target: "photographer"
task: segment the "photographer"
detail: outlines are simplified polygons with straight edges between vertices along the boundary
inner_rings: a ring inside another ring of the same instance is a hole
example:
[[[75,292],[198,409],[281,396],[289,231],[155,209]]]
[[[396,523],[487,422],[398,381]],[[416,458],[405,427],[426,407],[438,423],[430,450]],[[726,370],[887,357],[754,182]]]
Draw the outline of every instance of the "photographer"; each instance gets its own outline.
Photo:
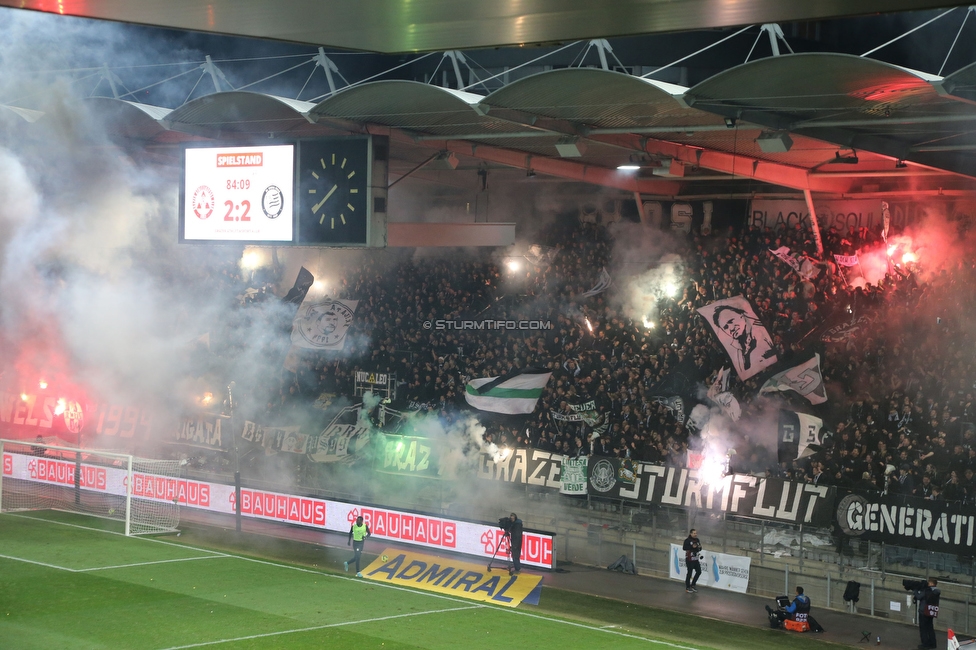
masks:
[[[938,616],[939,604],[941,592],[937,587],[938,581],[934,578],[929,577],[927,581],[920,581],[904,580],[903,585],[906,590],[913,591],[913,595],[918,607],[918,622],[921,642],[918,648],[923,649],[930,649],[938,647],[934,629],[934,619]]]
[[[696,584],[702,572],[700,562],[702,550],[702,546],[698,538],[696,529],[691,529],[688,537],[684,540],[683,549],[685,551],[686,567],[686,592],[691,593],[697,593]],[[694,570],[694,578],[691,577]]]
[[[809,597],[805,595],[803,587],[797,586],[795,599],[787,606],[774,610],[767,605],[766,610],[770,618],[771,624],[775,621],[778,624],[786,620],[790,620],[800,624],[808,624],[808,621],[811,608],[811,602]],[[806,631],[802,627],[799,631]]]
[[[513,573],[516,574],[520,573],[521,569],[520,557],[522,548],[523,536],[523,522],[519,519],[515,513],[511,513],[509,517],[510,524],[508,529],[506,529],[510,536],[510,549],[513,566]]]
[[[512,573],[521,573],[522,569],[522,521],[514,512],[507,517],[503,517],[498,520],[498,527],[502,529],[508,537],[508,549],[512,556]]]

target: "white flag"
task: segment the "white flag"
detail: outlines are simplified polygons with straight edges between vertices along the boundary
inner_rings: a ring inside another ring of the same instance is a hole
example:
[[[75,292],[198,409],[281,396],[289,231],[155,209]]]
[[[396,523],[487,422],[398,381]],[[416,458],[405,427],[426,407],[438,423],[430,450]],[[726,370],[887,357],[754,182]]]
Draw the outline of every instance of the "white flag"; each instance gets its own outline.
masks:
[[[820,368],[820,354],[816,354],[809,361],[781,372],[771,377],[760,389],[760,394],[769,392],[793,390],[806,398],[813,404],[820,404],[826,402],[827,398]]]
[[[324,350],[339,350],[343,348],[347,332],[351,324],[358,300],[317,299],[303,301],[295,316],[291,338],[293,345],[297,347]]]

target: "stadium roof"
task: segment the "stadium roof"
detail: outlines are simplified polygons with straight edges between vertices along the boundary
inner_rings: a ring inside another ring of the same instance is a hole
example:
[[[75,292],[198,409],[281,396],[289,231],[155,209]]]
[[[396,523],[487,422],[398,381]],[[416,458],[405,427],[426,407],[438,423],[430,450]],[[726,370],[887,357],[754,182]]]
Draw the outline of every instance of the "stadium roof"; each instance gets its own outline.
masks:
[[[155,0],[102,0],[94,3],[81,0],[0,0],[0,5],[70,15],[205,32],[272,39],[375,52],[422,52],[564,41],[764,23],[797,21],[968,5],[954,0],[616,0],[607,3],[588,0],[533,0],[529,2],[496,2],[481,0],[277,0],[180,0],[172,3]]]
[[[371,133],[391,136],[392,180],[438,152],[453,152],[463,158],[660,197],[728,192],[740,178],[755,181],[751,188],[775,187],[837,195],[853,194],[886,196],[935,194],[976,196],[976,139],[969,128],[976,120],[973,98],[976,67],[970,66],[943,78],[848,54],[813,53],[767,57],[728,69],[690,88],[597,68],[575,68],[547,71],[524,78],[484,95],[410,81],[370,81],[339,90],[318,104],[243,91],[219,92],[195,99],[174,110],[99,97],[112,131],[152,148],[200,137],[219,140],[282,139],[349,133]],[[626,163],[641,167],[629,173],[616,169]]]

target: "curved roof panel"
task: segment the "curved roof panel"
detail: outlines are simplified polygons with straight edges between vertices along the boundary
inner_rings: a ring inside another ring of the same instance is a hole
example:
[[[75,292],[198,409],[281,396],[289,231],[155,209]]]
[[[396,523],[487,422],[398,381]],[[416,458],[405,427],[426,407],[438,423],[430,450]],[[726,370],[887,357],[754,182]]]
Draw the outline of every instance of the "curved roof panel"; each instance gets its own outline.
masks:
[[[101,97],[95,97],[84,100],[93,107],[92,113],[100,118],[110,134],[141,140],[151,140],[166,132],[166,128],[160,123],[171,111],[166,108],[117,99]]]
[[[904,69],[874,60],[845,54],[812,53],[786,55],[759,59],[722,72],[696,85],[686,95],[697,107],[709,110],[719,107],[747,109],[791,115],[801,119],[815,118],[825,112],[848,111],[883,117],[884,112],[917,104],[940,101],[936,91],[926,80]]]
[[[949,93],[954,96],[970,101],[976,102],[976,62],[958,70],[950,75],[946,76],[942,82],[942,87]]]
[[[494,107],[517,110],[532,114],[604,128],[714,123],[714,118],[697,110],[682,107],[670,90],[684,90],[679,87],[608,70],[585,68],[571,68],[544,72],[516,81],[485,97],[484,103]]]
[[[445,136],[487,131],[503,131],[512,129],[510,125],[483,115],[473,108],[484,98],[480,95],[412,81],[391,80],[366,83],[341,91],[317,105],[308,113],[314,118],[322,116],[383,125]]]
[[[196,99],[169,113],[164,119],[164,123],[174,129],[196,132],[212,130],[217,132],[250,133],[285,133],[303,129],[309,124],[303,114],[313,108],[315,104],[252,92],[232,91],[216,93]]]

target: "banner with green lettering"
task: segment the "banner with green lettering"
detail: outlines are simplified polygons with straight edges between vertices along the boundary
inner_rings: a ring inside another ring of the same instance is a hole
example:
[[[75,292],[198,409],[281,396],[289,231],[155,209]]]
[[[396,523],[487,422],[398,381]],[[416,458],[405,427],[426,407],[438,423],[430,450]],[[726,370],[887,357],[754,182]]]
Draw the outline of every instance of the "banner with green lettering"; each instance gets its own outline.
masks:
[[[570,495],[583,495],[587,494],[587,475],[588,457],[583,456],[576,458],[567,458],[562,461],[561,468],[561,480],[560,493]]]
[[[428,439],[423,437],[382,434],[375,437],[374,458],[374,469],[379,472],[430,478],[440,478],[438,465],[433,453],[433,447]]]

